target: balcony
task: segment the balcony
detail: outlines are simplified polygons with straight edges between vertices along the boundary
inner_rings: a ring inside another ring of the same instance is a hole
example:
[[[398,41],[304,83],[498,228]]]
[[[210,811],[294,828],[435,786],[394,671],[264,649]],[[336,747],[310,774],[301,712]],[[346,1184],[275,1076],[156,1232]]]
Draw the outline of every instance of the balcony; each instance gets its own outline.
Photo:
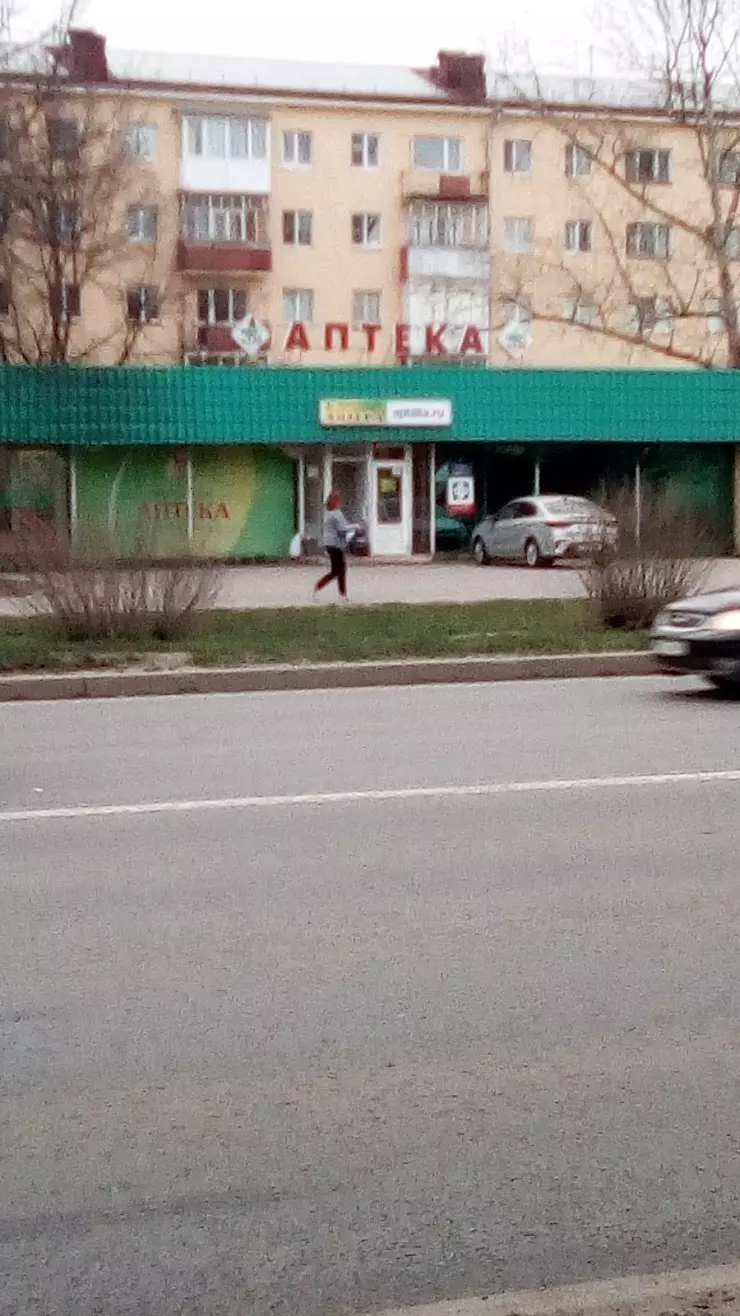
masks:
[[[441,200],[437,198],[417,198],[410,201],[407,218],[408,244],[401,252],[401,282],[435,279],[474,282],[488,282],[490,277],[489,209],[485,201],[469,199],[461,200]]]
[[[489,201],[490,179],[488,171],[484,170],[460,174],[448,174],[415,168],[410,168],[401,172],[401,194],[405,200],[422,199],[447,200],[482,200]]]
[[[442,246],[423,246],[409,245],[403,249],[401,262],[402,282],[417,280],[442,279],[457,281],[488,282],[490,278],[491,263],[488,250],[457,248]]]
[[[272,252],[270,247],[255,246],[247,243],[194,241],[183,238],[178,244],[176,263],[177,270],[182,273],[205,274],[236,274],[268,272],[272,270]]]
[[[186,193],[181,196],[181,228],[176,260],[177,270],[183,273],[223,275],[270,272],[272,268],[272,254],[269,239],[269,213],[265,198],[244,194],[212,194]]]

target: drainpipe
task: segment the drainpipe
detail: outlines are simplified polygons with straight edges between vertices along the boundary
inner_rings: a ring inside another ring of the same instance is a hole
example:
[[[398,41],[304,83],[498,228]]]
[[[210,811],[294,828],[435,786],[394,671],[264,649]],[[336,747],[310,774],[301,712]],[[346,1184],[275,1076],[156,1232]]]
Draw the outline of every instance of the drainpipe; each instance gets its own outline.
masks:
[[[534,496],[539,497],[541,492],[541,465],[539,456],[535,458],[534,469],[534,485],[533,492]]]
[[[194,488],[192,455],[190,450],[188,450],[186,470],[187,491],[186,495],[187,499],[187,536],[189,548],[192,548],[194,536]]]
[[[73,554],[75,553],[77,541],[78,517],[78,497],[77,462],[75,449],[70,449],[69,462],[69,525],[70,547]]]

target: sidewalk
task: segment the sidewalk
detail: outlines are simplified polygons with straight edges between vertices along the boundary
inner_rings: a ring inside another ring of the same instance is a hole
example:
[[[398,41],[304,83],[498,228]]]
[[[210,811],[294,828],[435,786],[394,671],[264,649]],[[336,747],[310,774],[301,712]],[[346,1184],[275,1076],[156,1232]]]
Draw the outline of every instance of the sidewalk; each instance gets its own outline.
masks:
[[[349,559],[349,595],[354,604],[365,605],[388,603],[447,603],[482,602],[493,599],[559,599],[581,597],[584,592],[577,569],[571,566],[559,566],[549,570],[536,571],[516,566],[479,567],[469,562],[438,562],[395,565],[377,565]],[[217,606],[226,609],[300,607],[311,604],[313,587],[321,572],[321,567],[288,564],[284,566],[228,568]],[[714,566],[707,588],[740,587],[740,559],[719,559]],[[335,586],[329,586],[319,598],[319,605],[337,601]]]

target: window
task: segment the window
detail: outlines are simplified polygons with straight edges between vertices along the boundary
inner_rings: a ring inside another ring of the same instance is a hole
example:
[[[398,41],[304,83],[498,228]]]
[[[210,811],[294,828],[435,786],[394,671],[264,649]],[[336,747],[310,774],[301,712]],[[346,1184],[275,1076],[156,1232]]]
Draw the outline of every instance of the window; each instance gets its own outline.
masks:
[[[0,282],[0,318],[7,318],[10,313],[11,296],[10,287],[7,281],[4,280]]]
[[[503,305],[504,324],[530,324],[532,320],[532,308],[530,296],[522,294],[516,298],[505,301]]]
[[[47,126],[50,151],[53,158],[58,159],[75,159],[79,152],[79,139],[80,133],[78,121],[73,118],[59,118],[55,117],[47,120]]]
[[[149,285],[131,286],[127,291],[127,310],[128,320],[132,323],[146,324],[156,321],[160,318],[160,296],[159,289],[155,286]]]
[[[10,127],[7,115],[3,114],[0,117],[0,160],[7,160],[10,155]]]
[[[717,171],[717,176],[718,180],[722,185],[735,187],[740,185],[740,152],[736,151],[728,151],[721,155],[718,162]]]
[[[438,246],[458,248],[486,248],[488,244],[488,207],[482,203],[463,203],[425,202],[419,201],[412,204],[410,212],[410,240],[413,246]]]
[[[568,143],[565,148],[565,176],[571,178],[591,175],[593,162],[592,157],[585,148],[574,143]]]
[[[136,124],[131,126],[126,130],[125,139],[125,148],[127,156],[132,159],[138,159],[152,161],[156,159],[158,151],[158,129],[155,125]]]
[[[313,321],[314,311],[314,295],[312,290],[298,289],[288,289],[283,292],[283,318],[286,323],[300,322],[309,324]]]
[[[504,221],[504,238],[507,251],[517,254],[532,253],[534,240],[534,222],[532,218],[507,217]]]
[[[284,211],[282,217],[282,224],[283,240],[284,244],[308,246],[312,243],[312,211]]]
[[[673,326],[673,318],[670,305],[666,300],[652,296],[637,298],[632,305],[632,324],[633,332],[644,335],[655,332],[671,333]]]
[[[366,246],[376,246],[380,245],[381,227],[380,215],[367,213],[352,214],[351,223],[352,244]]]
[[[130,240],[136,242],[155,242],[158,235],[158,209],[153,206],[132,206],[128,208],[126,220],[126,230]]]
[[[79,318],[81,313],[81,291],[78,284],[65,282],[51,291],[51,302],[52,312],[57,314],[60,321],[67,322]]]
[[[596,317],[596,307],[592,298],[583,295],[575,299],[568,300],[564,303],[563,318],[573,324],[583,326],[589,326],[593,324]]]
[[[184,154],[193,157],[215,159],[246,159],[263,160],[267,158],[267,120],[260,118],[241,118],[221,116],[187,116],[184,121]]]
[[[626,247],[627,255],[633,257],[666,259],[670,256],[671,244],[671,231],[670,226],[649,222],[627,224],[626,237]]]
[[[285,131],[283,135],[283,164],[291,166],[309,166],[312,158],[312,133],[304,131]]]
[[[81,236],[82,222],[80,207],[70,202],[51,203],[47,209],[48,225],[48,237],[51,245],[71,245]]]
[[[245,195],[189,194],[182,202],[182,237],[187,242],[237,243],[258,246],[267,244],[267,209],[263,198]]]
[[[591,221],[583,220],[567,221],[565,228],[565,247],[568,252],[590,252],[593,248],[593,225]]]
[[[727,236],[725,246],[727,258],[731,260],[736,260],[740,259],[740,228],[737,227],[730,230]]]
[[[357,329],[366,324],[381,324],[381,293],[377,291],[355,291],[352,296],[352,326]]]
[[[351,163],[353,167],[366,168],[377,168],[379,163],[379,138],[378,134],[362,133],[353,133],[351,140]]]
[[[504,142],[504,170],[509,173],[529,173],[531,168],[532,144],[530,140],[520,139],[518,140],[508,140]]]
[[[720,333],[725,332],[727,325],[727,320],[725,314],[723,314],[723,305],[722,298],[718,297],[709,297],[705,299],[704,308],[707,319],[707,328],[710,333]],[[731,304],[730,309],[731,317],[735,312],[735,308]]]
[[[670,181],[670,168],[671,152],[667,150],[641,149],[629,150],[626,155],[626,177],[628,182],[635,183],[650,183],[657,182],[666,183]]]
[[[454,174],[463,173],[463,152],[462,139],[433,136],[416,136],[413,140],[413,160],[416,168]]]
[[[0,242],[4,239],[7,231],[10,219],[10,204],[8,199],[4,197],[0,197]]]
[[[215,288],[199,289],[197,296],[197,321],[200,326],[219,325],[231,325],[245,318],[248,310],[247,294],[245,290],[231,287]]]

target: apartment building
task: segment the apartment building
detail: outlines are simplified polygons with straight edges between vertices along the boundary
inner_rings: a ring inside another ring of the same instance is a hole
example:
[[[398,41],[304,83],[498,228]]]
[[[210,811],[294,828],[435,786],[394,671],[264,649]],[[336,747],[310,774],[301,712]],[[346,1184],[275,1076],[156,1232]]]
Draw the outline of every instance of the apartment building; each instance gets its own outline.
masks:
[[[90,104],[124,136],[127,164],[112,211],[121,246],[103,276],[63,286],[70,359],[100,365],[239,366],[239,389],[250,390],[252,372],[271,366],[367,369],[361,396],[375,398],[372,369],[402,366],[385,401],[411,403],[374,411],[347,395],[336,389],[322,400],[321,440],[310,445],[289,432],[274,437],[264,459],[294,511],[277,519],[309,543],[317,537],[323,499],[330,486],[341,487],[349,513],[368,525],[371,552],[393,556],[435,549],[435,504],[444,513],[449,468],[465,468],[474,479],[479,509],[531,489],[542,476],[542,449],[477,435],[473,450],[446,430],[455,412],[459,370],[489,366],[519,374],[530,368],[691,366],[709,351],[720,365],[728,336],[705,251],[683,221],[702,222],[708,203],[694,136],[659,108],[656,88],[563,81],[527,90],[488,72],[481,56],[441,52],[434,67],[423,70],[109,51],[98,34],[73,31],[62,58],[69,86],[67,117]],[[592,488],[604,474],[633,470],[635,460],[597,429],[588,453],[554,432],[547,456],[553,486]],[[86,470],[99,495],[117,475],[111,452],[77,463],[72,484],[78,508],[86,504]],[[715,446],[687,482],[731,489],[731,452]],[[141,506],[186,505],[155,491],[193,474],[187,454],[145,481],[150,493]],[[449,365],[449,386],[426,399],[404,368]],[[733,151],[723,162],[729,206],[740,174]],[[233,487],[239,465],[232,451],[221,456]],[[0,285],[0,335],[10,300]],[[213,489],[213,456],[200,459]],[[232,389],[221,370],[210,389]],[[202,506],[227,504],[209,494]],[[284,466],[276,477],[276,446]]]

